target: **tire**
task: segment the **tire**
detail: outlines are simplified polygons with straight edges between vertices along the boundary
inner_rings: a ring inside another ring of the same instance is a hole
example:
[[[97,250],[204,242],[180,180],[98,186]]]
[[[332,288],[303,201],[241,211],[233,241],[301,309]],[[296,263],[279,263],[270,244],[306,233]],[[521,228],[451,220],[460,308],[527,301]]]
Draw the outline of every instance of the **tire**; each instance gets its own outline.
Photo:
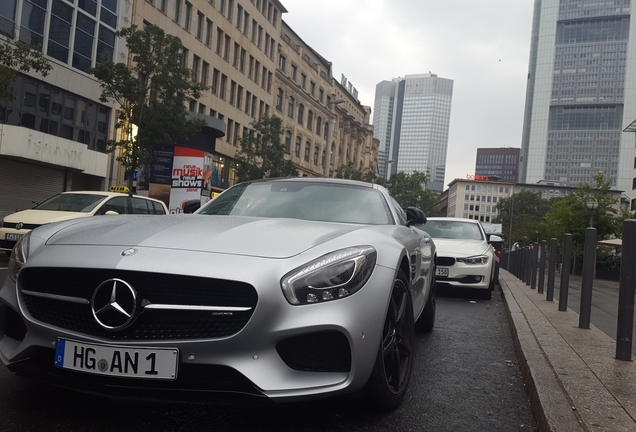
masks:
[[[489,287],[488,289],[480,289],[479,292],[479,298],[483,300],[487,300],[487,301],[491,300],[492,296],[492,291]]]
[[[431,282],[430,294],[424,309],[421,315],[415,324],[415,328],[418,333],[429,333],[433,330],[435,321],[436,305],[436,288],[435,269],[433,269],[433,278]]]
[[[382,335],[374,367],[366,387],[366,393],[370,403],[376,408],[384,411],[396,409],[401,403],[406,392],[412,371],[414,350],[414,323],[413,310],[407,278],[404,272],[400,271],[393,285],[389,306],[382,331]]]

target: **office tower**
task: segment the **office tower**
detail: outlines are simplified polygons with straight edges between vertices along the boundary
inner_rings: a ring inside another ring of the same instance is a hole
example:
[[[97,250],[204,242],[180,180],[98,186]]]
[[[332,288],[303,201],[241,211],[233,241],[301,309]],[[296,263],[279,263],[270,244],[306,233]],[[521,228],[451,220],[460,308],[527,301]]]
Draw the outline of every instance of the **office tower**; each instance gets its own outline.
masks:
[[[633,135],[621,132],[636,116],[636,65],[634,61],[634,28],[630,39],[631,0],[617,0],[610,2],[599,2],[595,0],[536,0],[532,32],[528,80],[521,153],[520,180],[525,183],[535,183],[541,180],[555,181],[567,186],[576,186],[583,182],[593,184],[593,175],[601,170],[618,190],[630,190],[634,156]]]
[[[478,148],[474,176],[487,177],[493,180],[500,180],[514,183],[518,182],[519,159],[520,149],[516,148],[504,147],[506,148]]]
[[[416,171],[425,173],[429,179],[427,188],[440,193],[444,188],[444,181],[452,96],[453,80],[442,78],[429,72],[428,74],[408,75],[388,81],[382,81],[376,87],[374,114],[374,137],[380,141],[379,166],[380,175],[387,177],[398,171],[409,173]]]

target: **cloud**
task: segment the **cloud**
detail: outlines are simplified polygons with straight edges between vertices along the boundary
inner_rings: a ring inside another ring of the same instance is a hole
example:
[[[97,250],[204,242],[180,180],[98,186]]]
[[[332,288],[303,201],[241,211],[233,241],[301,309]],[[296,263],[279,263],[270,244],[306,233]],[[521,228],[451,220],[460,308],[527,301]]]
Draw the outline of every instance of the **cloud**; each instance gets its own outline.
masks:
[[[533,0],[491,0],[484,2],[469,0],[323,0],[319,2],[303,0],[282,0],[289,12],[283,18],[303,40],[333,64],[334,77],[339,80],[343,73],[358,90],[361,103],[373,107],[376,83],[404,75],[431,72],[454,81],[454,87],[445,183],[474,171],[477,147],[520,147],[533,5]]]

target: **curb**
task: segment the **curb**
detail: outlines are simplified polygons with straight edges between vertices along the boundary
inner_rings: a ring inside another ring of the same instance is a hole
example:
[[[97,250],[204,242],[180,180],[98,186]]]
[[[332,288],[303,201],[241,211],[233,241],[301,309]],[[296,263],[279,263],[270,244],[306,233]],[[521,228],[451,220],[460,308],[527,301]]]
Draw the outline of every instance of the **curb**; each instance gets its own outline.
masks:
[[[511,325],[511,331],[515,348],[519,361],[520,369],[524,378],[532,409],[537,422],[538,430],[542,432],[551,432],[588,431],[580,417],[574,408],[572,401],[563,386],[528,322],[525,314],[505,279],[500,277],[499,281],[508,318]]]

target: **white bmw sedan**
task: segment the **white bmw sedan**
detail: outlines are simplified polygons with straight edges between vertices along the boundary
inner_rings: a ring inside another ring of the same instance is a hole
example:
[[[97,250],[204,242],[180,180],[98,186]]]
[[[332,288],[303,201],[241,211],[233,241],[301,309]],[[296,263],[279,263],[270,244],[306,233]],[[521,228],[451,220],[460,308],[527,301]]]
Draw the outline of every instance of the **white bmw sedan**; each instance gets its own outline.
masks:
[[[502,241],[500,237],[492,235],[489,240],[482,226],[479,221],[460,218],[434,217],[427,219],[426,224],[419,227],[430,235],[434,240],[438,254],[436,262],[436,278],[438,286],[447,286],[457,288],[468,288],[477,290],[482,299],[490,300],[494,286],[494,276],[495,270],[494,249],[490,242]]]

